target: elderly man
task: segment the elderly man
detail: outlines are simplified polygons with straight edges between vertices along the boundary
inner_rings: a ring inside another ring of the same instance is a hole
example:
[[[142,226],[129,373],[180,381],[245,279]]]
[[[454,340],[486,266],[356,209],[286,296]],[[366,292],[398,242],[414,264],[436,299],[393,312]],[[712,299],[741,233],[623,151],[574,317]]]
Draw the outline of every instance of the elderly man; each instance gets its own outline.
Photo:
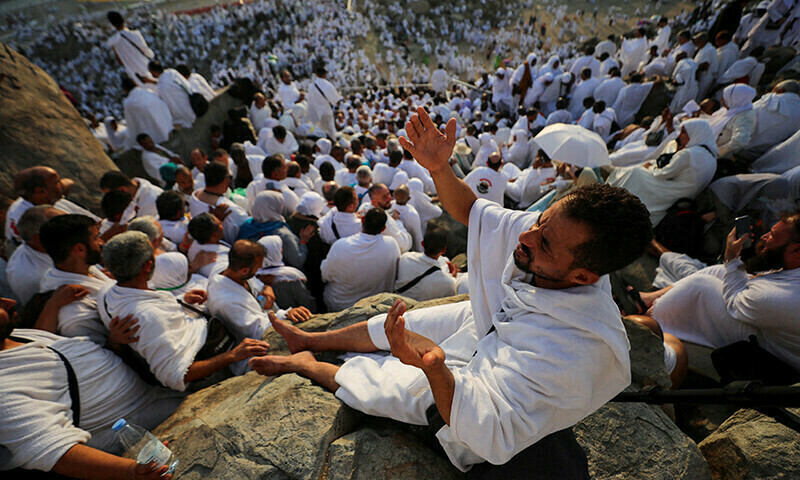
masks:
[[[49,205],[40,205],[28,209],[22,216],[18,224],[18,231],[24,242],[9,258],[6,273],[10,285],[15,294],[23,304],[27,303],[33,295],[39,292],[39,285],[44,275],[54,264],[43,247],[40,238],[40,229],[50,218],[66,213]]]
[[[381,208],[388,216],[383,234],[392,238],[396,241],[402,254],[410,250],[412,246],[412,237],[407,230],[402,222],[399,221],[400,215],[392,210],[393,205],[392,203],[393,199],[390,191],[385,184],[375,183],[366,191],[371,203],[363,203],[357,212],[361,215],[374,208]]]
[[[205,319],[189,315],[170,292],[149,290],[147,283],[154,271],[155,261],[152,247],[146,235],[140,232],[126,232],[111,239],[103,249],[104,264],[114,276],[117,281],[103,287],[98,294],[98,308],[102,322],[108,327],[114,317],[124,318],[130,315],[139,320],[138,340],[130,344],[131,348],[143,358],[157,381],[173,390],[184,391],[191,382],[203,379],[252,356],[265,354],[269,345],[260,340],[246,339],[230,350],[216,353],[220,346],[207,342],[216,336],[209,333],[209,328],[218,328],[215,322],[207,323]]]
[[[363,218],[363,227],[361,232],[335,242],[321,266],[322,281],[327,282],[324,291],[324,300],[329,311],[338,311],[349,307],[362,298],[379,293],[393,290],[397,264],[400,257],[400,251],[395,240],[391,236],[381,234],[384,230],[388,217],[380,206],[367,211]]]
[[[405,306],[398,301],[388,314],[333,332],[312,335],[276,321],[273,325],[287,340],[293,356],[252,358],[249,364],[260,373],[270,375],[295,371],[320,383],[349,405],[361,411],[419,425],[429,425],[452,463],[464,471],[484,460],[501,467],[482,465],[486,478],[506,478],[515,470],[519,478],[530,478],[530,472],[546,468],[561,478],[587,478],[587,461],[569,429],[630,384],[629,344],[605,274],[622,267],[642,254],[651,237],[646,208],[628,192],[602,184],[578,189],[541,214],[511,211],[475,197],[470,188],[455,176],[448,163],[455,141],[455,120],[449,121],[442,135],[421,107],[406,126],[410,141],[400,140],[431,173],[444,206],[455,219],[469,225],[470,301],[411,312],[404,317]],[[356,356],[340,367],[317,361],[309,351],[330,350],[368,352],[391,349],[392,357]]]
[[[309,319],[311,315],[310,311],[304,307],[292,308],[284,311],[277,306],[275,295],[271,287],[260,282],[255,276],[261,267],[264,259],[264,248],[258,243],[248,240],[237,240],[228,252],[228,267],[218,275],[213,275],[209,278],[207,307],[212,314],[224,320],[238,339],[250,338],[261,339],[265,330],[272,326],[268,312],[276,314],[279,319],[288,319],[294,322],[301,322]]]
[[[104,243],[100,238],[97,224],[91,218],[81,215],[70,214],[57,216],[46,222],[40,230],[40,240],[46,251],[52,260],[53,266],[45,274],[41,281],[39,291],[44,292],[53,291],[65,285],[79,285],[86,290],[86,295],[62,307],[58,312],[56,324],[52,326],[52,332],[67,337],[85,336],[99,345],[106,345],[109,329],[101,322],[97,307],[97,295],[100,289],[113,281],[96,265],[102,262],[102,247]]]

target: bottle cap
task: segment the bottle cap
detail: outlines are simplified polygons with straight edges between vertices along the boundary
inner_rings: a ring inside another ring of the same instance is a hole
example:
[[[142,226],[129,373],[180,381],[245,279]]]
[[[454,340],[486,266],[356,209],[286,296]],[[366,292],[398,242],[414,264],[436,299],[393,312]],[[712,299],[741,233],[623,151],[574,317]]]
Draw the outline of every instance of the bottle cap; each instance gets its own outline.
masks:
[[[122,418],[118,420],[113,424],[112,429],[114,432],[118,432],[120,430],[126,425],[127,425],[127,421]]]

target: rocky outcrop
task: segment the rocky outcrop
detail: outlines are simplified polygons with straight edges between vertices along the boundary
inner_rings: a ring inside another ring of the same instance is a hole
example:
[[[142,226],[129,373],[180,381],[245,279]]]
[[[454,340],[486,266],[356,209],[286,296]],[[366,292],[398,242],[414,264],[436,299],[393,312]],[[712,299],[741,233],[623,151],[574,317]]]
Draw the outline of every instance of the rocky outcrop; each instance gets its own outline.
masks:
[[[92,134],[77,111],[64,95],[57,84],[46,72],[6,45],[0,42],[0,150],[4,167],[0,171],[0,195],[12,200],[18,196],[13,187],[13,175],[22,169],[37,165],[45,165],[54,168],[62,177],[74,180],[75,184],[68,198],[73,201],[95,211],[99,211],[100,200],[99,179],[107,171],[117,168],[104,152],[102,145]]]
[[[405,427],[395,422],[361,414],[342,404],[335,396],[306,379],[293,374],[267,378],[252,373],[230,379],[189,396],[175,413],[153,432],[162,439],[171,441],[170,446],[179,457],[178,475],[184,479],[237,479],[241,478],[359,480],[375,479],[412,480],[423,478],[454,479],[464,477],[449,462],[432,451]],[[610,403],[575,426],[576,436],[587,453],[593,478],[704,479],[711,477],[696,445],[681,433],[660,409],[642,404],[618,404]],[[663,367],[663,350],[660,340],[644,327],[626,321],[625,325],[632,345],[633,379],[639,385],[669,385],[669,379]],[[299,326],[307,331],[323,331],[342,328],[387,311],[398,296],[393,294],[380,294],[363,300],[343,312],[318,315]],[[288,354],[284,340],[271,329],[264,335],[273,354]],[[468,296],[457,296],[425,302],[406,300],[410,309],[468,300]],[[338,354],[319,355],[322,360],[339,363]]]
[[[450,259],[459,254],[465,253],[467,248],[467,227],[463,224],[455,220],[447,211],[443,209],[443,213],[440,217],[433,219],[428,222],[428,228],[435,226],[446,229],[448,233],[447,240],[447,249],[446,254]]]
[[[710,467],[714,480],[731,480],[776,479],[780,478],[789,479],[800,478],[800,464],[797,460],[800,456],[800,434],[797,430],[797,424],[788,423],[788,425],[758,411],[750,409],[742,409],[726,420],[719,428],[700,443],[699,447]],[[800,414],[800,409],[789,409],[795,415]]]

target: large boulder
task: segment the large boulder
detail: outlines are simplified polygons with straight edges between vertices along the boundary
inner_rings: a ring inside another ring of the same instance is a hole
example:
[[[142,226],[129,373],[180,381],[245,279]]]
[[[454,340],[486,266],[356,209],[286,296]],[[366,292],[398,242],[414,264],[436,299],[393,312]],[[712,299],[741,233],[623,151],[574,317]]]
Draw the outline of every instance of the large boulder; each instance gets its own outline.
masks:
[[[100,200],[99,179],[105,171],[117,169],[105,153],[101,144],[91,133],[78,112],[68,100],[57,84],[46,72],[6,45],[0,42],[0,150],[3,156],[3,167],[0,171],[0,195],[12,200],[18,196],[13,187],[13,175],[22,169],[37,165],[52,166],[63,178],[70,178],[76,182],[68,198],[94,211],[99,211]]]
[[[730,417],[714,432],[698,445],[711,469],[712,478],[719,480],[791,479],[800,477],[800,434],[797,430],[797,424],[789,423],[790,426],[758,411],[750,409],[742,409]],[[789,409],[795,415],[800,414],[800,409]]]
[[[599,479],[638,478],[656,480],[684,479],[699,480],[710,478],[708,468],[696,444],[679,430],[670,418],[658,407],[641,403],[622,403],[610,402],[576,425],[574,429],[577,439],[586,452],[592,477]],[[670,386],[671,382],[664,366],[662,341],[647,328],[637,323],[623,319],[630,343],[632,385],[628,390],[635,390],[647,385],[655,385],[666,388]]]
[[[155,434],[169,443],[181,461],[177,473],[185,479],[231,479],[236,478],[353,480],[383,478],[399,480],[423,478],[456,479],[464,476],[446,460],[437,455],[405,427],[392,421],[363,415],[342,404],[334,395],[308,380],[293,374],[268,378],[250,372],[192,394],[169,419],[155,430]],[[574,427],[577,438],[587,453],[592,474],[597,480],[617,478],[673,478],[698,479],[710,478],[707,468],[695,444],[681,433],[660,409],[642,404],[618,404],[610,403]],[[670,385],[663,366],[663,348],[659,339],[644,327],[626,320],[625,324],[631,344],[633,364],[632,377],[637,385]],[[362,300],[346,311],[318,315],[298,326],[306,331],[325,331],[343,328],[388,311],[398,295],[380,294]],[[469,296],[463,295],[423,302],[405,299],[410,309],[465,301]],[[264,336],[273,354],[289,354],[284,340],[271,329]],[[335,351],[317,357],[336,364],[342,361]]]

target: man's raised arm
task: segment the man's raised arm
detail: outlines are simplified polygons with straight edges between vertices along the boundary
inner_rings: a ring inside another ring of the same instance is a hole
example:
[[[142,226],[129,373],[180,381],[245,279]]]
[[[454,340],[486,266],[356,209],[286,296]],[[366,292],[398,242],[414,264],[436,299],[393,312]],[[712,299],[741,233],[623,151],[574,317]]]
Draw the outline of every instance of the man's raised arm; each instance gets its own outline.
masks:
[[[446,134],[442,134],[431,120],[424,108],[418,107],[417,111],[406,124],[406,132],[410,140],[400,136],[399,143],[424,167],[429,171],[435,184],[440,201],[451,216],[463,224],[468,225],[471,208],[477,198],[468,185],[456,177],[450,166],[449,161],[452,154],[456,139],[456,119],[450,119],[445,127]]]

